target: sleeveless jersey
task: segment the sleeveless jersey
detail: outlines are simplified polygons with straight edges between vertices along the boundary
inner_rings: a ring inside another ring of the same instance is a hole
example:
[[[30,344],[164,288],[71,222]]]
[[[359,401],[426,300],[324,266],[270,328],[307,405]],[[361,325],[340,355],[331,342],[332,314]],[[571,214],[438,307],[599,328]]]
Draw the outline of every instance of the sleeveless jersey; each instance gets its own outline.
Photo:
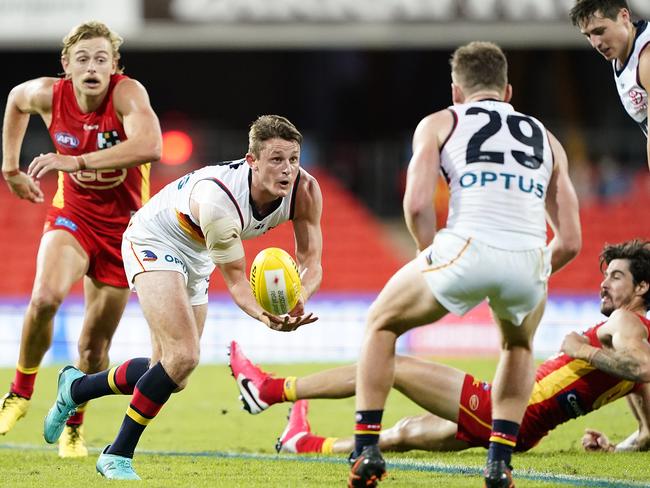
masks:
[[[616,400],[639,388],[642,384],[618,378],[597,369],[585,361],[571,358],[565,354],[559,354],[542,363],[537,369],[535,385],[526,412],[523,428],[529,437],[533,431],[541,438],[550,430],[570,419],[586,414]],[[597,336],[597,332],[604,322],[587,330],[584,334],[589,340],[591,346],[601,348],[602,346]],[[650,334],[650,320],[644,317],[640,318]]]
[[[516,112],[510,104],[494,100],[484,100],[448,107],[454,116],[454,127],[441,149],[441,171],[449,184],[450,196],[447,228],[466,237],[473,237],[491,246],[503,249],[517,251],[539,248],[546,246],[545,200],[547,188],[553,169],[553,158],[546,128],[535,118]]]
[[[647,89],[641,86],[638,75],[639,54],[647,47],[650,42],[650,31],[647,20],[636,22],[636,34],[632,50],[625,63],[620,69],[617,66],[617,60],[613,60],[612,63],[616,85],[620,99],[626,111],[633,120],[637,122],[646,136],[648,135],[647,121],[648,103],[648,94]]]
[[[214,182],[215,190],[226,194],[236,213],[241,230],[240,236],[242,240],[250,239],[261,235],[273,228],[293,218],[296,192],[300,178],[300,172],[295,181],[290,195],[278,199],[275,208],[265,216],[260,215],[252,202],[250,191],[252,172],[246,161],[242,159],[204,167],[180,178],[167,185],[150,200],[133,218],[133,224],[159,229],[180,248],[188,248],[196,253],[203,253],[208,260],[204,237],[199,224],[190,213],[190,198],[192,190],[199,181],[206,180]]]
[[[111,169],[87,169],[71,173],[58,172],[58,188],[51,205],[63,209],[95,226],[105,227],[109,229],[124,228],[135,211],[149,199],[149,182],[150,162],[133,168]],[[83,113],[78,106],[71,80],[61,79],[53,85],[52,120],[48,130],[58,153],[66,155],[79,155],[111,147],[127,139],[123,126],[116,114],[112,97],[115,86],[122,80],[128,78],[123,75],[112,75],[106,97],[98,109],[89,113]]]

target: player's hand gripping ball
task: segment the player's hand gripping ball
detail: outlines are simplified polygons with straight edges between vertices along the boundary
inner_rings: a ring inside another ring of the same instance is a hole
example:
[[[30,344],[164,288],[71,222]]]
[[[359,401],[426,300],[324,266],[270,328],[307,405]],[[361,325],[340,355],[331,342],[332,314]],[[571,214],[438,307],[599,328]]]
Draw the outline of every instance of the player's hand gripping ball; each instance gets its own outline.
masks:
[[[252,264],[250,274],[250,282],[254,296],[263,309],[275,315],[286,314],[295,307],[299,299],[301,291],[301,281],[296,263],[288,253],[282,249],[273,247],[262,250],[255,258]]]

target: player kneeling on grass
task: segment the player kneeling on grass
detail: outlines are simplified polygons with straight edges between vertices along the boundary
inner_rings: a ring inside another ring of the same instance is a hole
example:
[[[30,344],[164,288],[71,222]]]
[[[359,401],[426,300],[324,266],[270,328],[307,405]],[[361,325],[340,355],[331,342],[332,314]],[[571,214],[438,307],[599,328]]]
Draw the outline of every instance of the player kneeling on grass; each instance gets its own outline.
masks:
[[[47,442],[54,442],[59,436],[66,420],[80,404],[90,399],[111,394],[133,394],[117,438],[101,454],[96,465],[98,472],[112,479],[139,479],[131,464],[134,451],[143,431],[173,393],[185,388],[189,376],[199,362],[199,342],[207,314],[208,280],[217,265],[233,298],[242,310],[274,330],[290,331],[316,320],[311,314],[303,316],[305,300],[318,289],[321,281],[322,236],[320,226],[322,198],[317,181],[299,166],[302,135],[285,117],[266,115],[259,118],[252,124],[249,135],[249,150],[244,159],[205,167],[176,180],[164,188],[133,217],[123,239],[122,253],[129,283],[136,291],[151,332],[153,349],[152,359],[136,358],[110,370],[92,375],[85,375],[72,366],[65,367],[59,375],[57,399],[45,419],[44,436]],[[254,297],[245,273],[246,263],[241,240],[253,238],[288,220],[293,220],[297,258],[302,284],[302,296],[290,314],[282,317],[264,311]]]
[[[534,389],[525,414],[515,450],[525,451],[533,447],[550,431],[562,423],[595,410],[626,395],[640,428],[618,445],[614,445],[600,432],[588,429],[582,441],[585,449],[609,451],[650,449],[650,331],[650,320],[645,317],[650,305],[650,243],[634,240],[617,245],[605,246],[601,256],[601,266],[607,264],[600,290],[602,312],[609,319],[580,334],[573,332],[565,336],[560,353],[538,365]],[[381,450],[404,451],[415,449],[437,451],[455,451],[478,446],[488,447],[491,430],[491,385],[452,367],[406,356],[397,356],[393,387],[432,413],[402,419],[396,425],[380,433],[379,442]],[[354,438],[326,438],[311,433],[307,417],[307,398],[345,398],[355,395],[356,365],[332,369],[304,377],[275,378],[252,364],[244,355],[239,345],[233,341],[230,352],[230,367],[241,391],[245,409],[251,413],[259,413],[273,404],[288,401],[296,402],[290,412],[289,421],[276,446],[278,452],[303,453],[349,453],[354,444]],[[255,392],[255,403],[247,401],[249,391]],[[242,390],[242,384],[248,384],[248,391]]]

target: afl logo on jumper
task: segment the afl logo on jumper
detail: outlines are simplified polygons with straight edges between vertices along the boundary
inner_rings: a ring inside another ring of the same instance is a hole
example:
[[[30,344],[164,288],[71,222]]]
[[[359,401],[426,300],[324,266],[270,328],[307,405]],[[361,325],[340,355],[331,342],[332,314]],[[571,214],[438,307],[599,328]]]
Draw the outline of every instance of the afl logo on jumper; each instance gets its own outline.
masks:
[[[56,143],[60,145],[69,148],[77,148],[79,145],[79,140],[73,135],[66,132],[55,132],[55,137]]]

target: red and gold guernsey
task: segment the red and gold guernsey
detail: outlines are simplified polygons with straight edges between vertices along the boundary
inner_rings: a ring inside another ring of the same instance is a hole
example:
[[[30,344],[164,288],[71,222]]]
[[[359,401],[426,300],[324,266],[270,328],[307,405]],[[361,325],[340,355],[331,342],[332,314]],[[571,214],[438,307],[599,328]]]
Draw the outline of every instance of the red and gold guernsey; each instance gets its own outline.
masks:
[[[550,430],[570,419],[586,414],[618,399],[639,388],[641,384],[615,377],[599,370],[585,361],[571,358],[565,354],[558,354],[542,363],[537,369],[535,385],[526,412],[520,435],[531,441],[543,437]],[[604,322],[587,330],[584,334],[589,340],[591,346],[601,348],[602,346],[597,336],[597,332]],[[643,323],[650,333],[650,319],[639,316]]]
[[[64,210],[67,214],[84,221],[95,228],[99,227],[111,232],[125,229],[132,214],[149,199],[150,184],[149,180],[150,162],[133,168],[111,169],[87,169],[71,173],[58,172],[58,188],[52,202],[53,207]],[[113,103],[113,90],[120,81],[129,78],[124,75],[112,75],[107,94],[101,106],[93,112],[83,114],[78,105],[71,80],[61,79],[53,85],[52,116],[49,132],[58,153],[73,156],[104,149],[112,147],[127,139],[124,128],[115,111]]]

